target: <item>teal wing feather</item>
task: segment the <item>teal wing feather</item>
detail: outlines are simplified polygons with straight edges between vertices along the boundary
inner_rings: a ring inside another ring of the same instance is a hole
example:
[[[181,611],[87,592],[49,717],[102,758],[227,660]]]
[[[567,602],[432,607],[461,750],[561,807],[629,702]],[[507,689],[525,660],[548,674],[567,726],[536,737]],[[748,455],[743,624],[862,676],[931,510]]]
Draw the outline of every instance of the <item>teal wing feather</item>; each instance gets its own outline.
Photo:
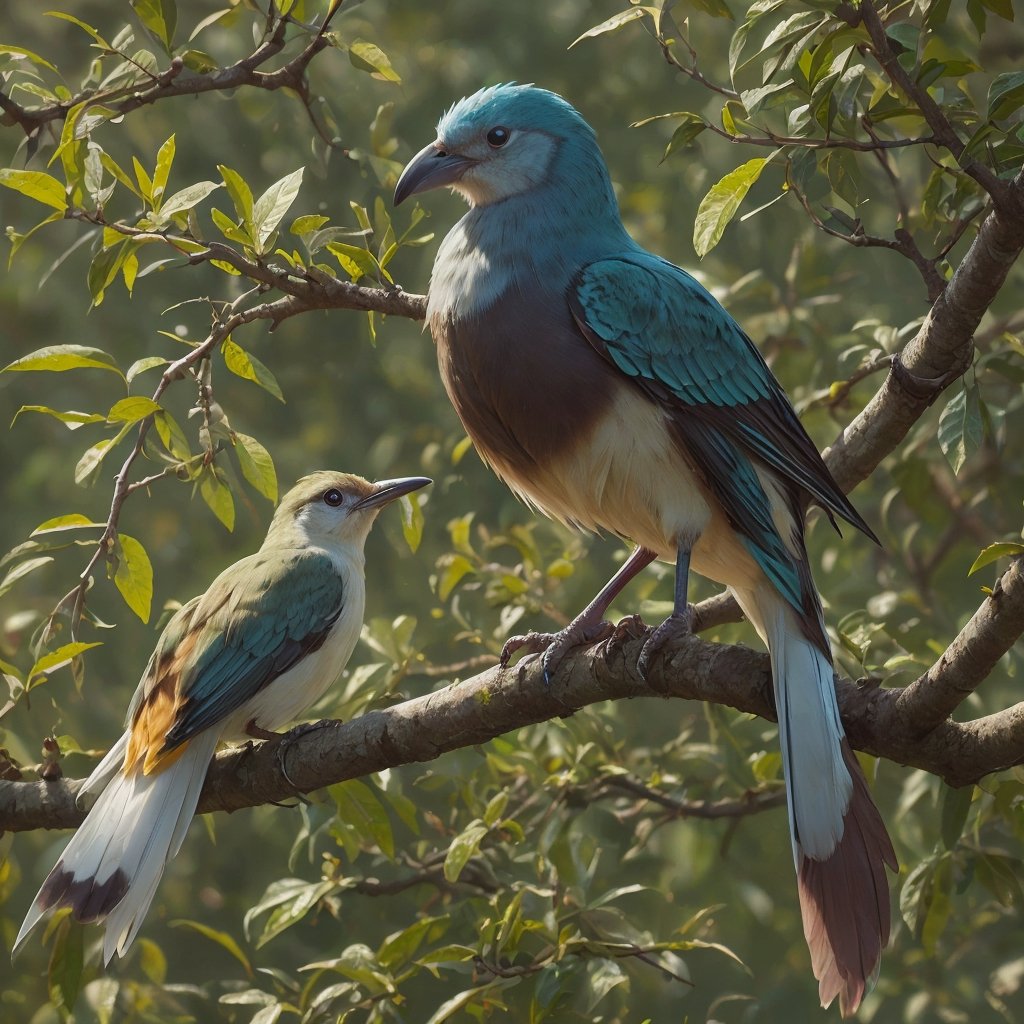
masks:
[[[875,535],[836,484],[780,386],[755,345],[722,306],[689,274],[659,257],[639,250],[586,265],[577,277],[569,300],[580,328],[591,343],[626,374],[647,385],[670,404],[699,416],[705,424],[746,452],[757,456],[829,512],[841,516],[876,541]]]
[[[873,533],[836,484],[780,386],[755,346],[721,305],[689,274],[652,254],[639,250],[590,263],[576,276],[568,301],[580,330],[593,347],[667,409],[676,438],[698,468],[749,551],[787,601],[800,613],[809,635],[827,651],[816,595],[806,565],[794,557],[776,529],[770,500],[755,470],[756,459],[774,470],[789,495],[801,543],[803,500],[817,501],[829,515],[838,514],[873,538]]]
[[[333,561],[325,554],[299,549],[278,549],[249,556],[226,570],[191,608],[185,636],[179,624],[175,627],[177,648],[187,643],[189,652],[176,681],[182,708],[166,737],[164,749],[171,749],[238,710],[259,691],[323,644],[344,608],[344,583]]]

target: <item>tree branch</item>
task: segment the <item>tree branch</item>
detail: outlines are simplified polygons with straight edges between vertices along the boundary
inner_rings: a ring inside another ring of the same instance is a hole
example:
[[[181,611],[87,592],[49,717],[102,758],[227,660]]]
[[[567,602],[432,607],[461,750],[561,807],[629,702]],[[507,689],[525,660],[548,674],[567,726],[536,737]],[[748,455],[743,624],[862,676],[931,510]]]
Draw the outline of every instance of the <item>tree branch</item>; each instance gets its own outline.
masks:
[[[281,800],[331,784],[406,764],[430,761],[449,751],[482,744],[509,731],[570,714],[599,701],[641,697],[673,697],[719,703],[775,721],[768,656],[741,646],[711,644],[692,636],[671,639],[651,668],[648,682],[639,677],[635,665],[644,638],[632,639],[607,656],[601,646],[581,650],[561,664],[551,685],[546,685],[539,659],[531,657],[508,669],[492,668],[470,679],[383,710],[372,711],[348,723],[326,721],[300,733],[220,753],[212,764],[198,812],[228,811]],[[917,721],[900,706],[901,691],[837,680],[837,693],[851,744],[867,753],[932,772],[954,786],[969,784],[994,771],[1024,762],[1024,703],[966,724],[946,720],[922,737]],[[0,782],[0,831],[76,827],[85,816],[73,801],[81,782]]]
[[[1001,576],[982,605],[934,666],[900,693],[898,704],[901,713],[916,724],[923,735],[946,719],[985,679],[1003,656],[1024,633],[1024,557],[1017,557]]]

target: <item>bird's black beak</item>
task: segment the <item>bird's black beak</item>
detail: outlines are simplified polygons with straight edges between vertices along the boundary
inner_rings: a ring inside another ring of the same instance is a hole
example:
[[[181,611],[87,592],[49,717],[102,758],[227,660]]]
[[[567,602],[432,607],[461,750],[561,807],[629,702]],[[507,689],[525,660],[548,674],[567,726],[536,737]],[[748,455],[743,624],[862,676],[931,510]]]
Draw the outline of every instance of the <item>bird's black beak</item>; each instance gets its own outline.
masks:
[[[409,477],[375,482],[373,491],[354,505],[354,510],[378,509],[398,498],[432,483],[431,478],[419,477]]]
[[[424,148],[405,167],[396,186],[393,205],[397,206],[410,196],[457,182],[465,172],[475,161],[470,158],[447,152],[439,142],[434,142]]]

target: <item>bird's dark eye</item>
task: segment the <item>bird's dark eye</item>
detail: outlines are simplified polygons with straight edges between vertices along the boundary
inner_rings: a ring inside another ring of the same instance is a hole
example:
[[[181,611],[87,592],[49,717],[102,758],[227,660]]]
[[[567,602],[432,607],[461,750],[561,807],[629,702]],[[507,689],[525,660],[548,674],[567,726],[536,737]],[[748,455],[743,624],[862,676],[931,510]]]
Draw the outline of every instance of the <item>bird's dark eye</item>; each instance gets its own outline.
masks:
[[[498,126],[493,128],[487,133],[486,138],[489,145],[493,148],[499,148],[505,145],[509,140],[511,134],[509,130],[504,127]]]
[[[332,488],[323,493],[323,501],[328,505],[332,507],[338,507],[343,503],[344,497],[343,493],[336,488]]]

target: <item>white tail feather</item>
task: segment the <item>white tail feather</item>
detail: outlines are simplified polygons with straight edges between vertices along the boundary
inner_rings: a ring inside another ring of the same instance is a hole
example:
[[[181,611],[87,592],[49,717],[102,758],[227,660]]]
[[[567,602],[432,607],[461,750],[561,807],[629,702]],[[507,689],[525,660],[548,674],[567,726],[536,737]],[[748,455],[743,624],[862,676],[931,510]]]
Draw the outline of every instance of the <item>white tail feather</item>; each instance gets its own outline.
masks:
[[[60,905],[70,905],[75,919],[105,921],[104,962],[108,962],[115,952],[122,956],[135,937],[152,900],[165,866],[178,850],[194,814],[206,772],[219,736],[209,731],[193,739],[178,759],[165,769],[147,776],[136,770],[127,776],[117,772],[102,790],[90,812],[39,891],[16,939],[15,950],[47,910]],[[111,775],[110,754],[92,774],[83,791],[95,792],[104,777]]]

